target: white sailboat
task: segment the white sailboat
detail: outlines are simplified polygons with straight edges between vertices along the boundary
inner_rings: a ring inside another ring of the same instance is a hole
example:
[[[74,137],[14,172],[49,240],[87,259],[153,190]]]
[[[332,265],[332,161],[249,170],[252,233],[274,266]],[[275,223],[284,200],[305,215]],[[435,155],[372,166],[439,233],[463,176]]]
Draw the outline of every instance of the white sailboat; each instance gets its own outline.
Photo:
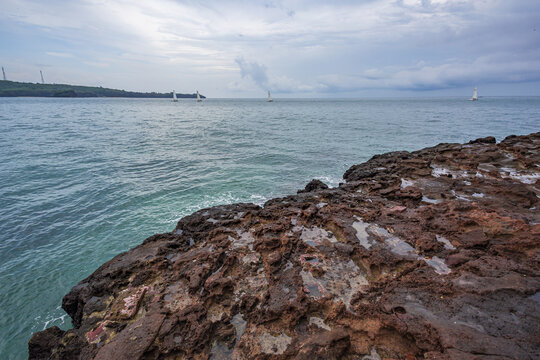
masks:
[[[174,102],[178,102],[177,95],[176,97],[176,93],[173,89],[173,97],[172,101]]]
[[[476,101],[478,100],[477,87],[475,87],[473,91],[473,95],[471,99],[468,100],[472,101]]]
[[[268,100],[266,101],[271,102],[273,102],[273,100],[271,96],[269,89],[268,91]]]
[[[201,102],[202,101],[199,93],[197,89],[197,95],[196,93],[197,97],[197,102]]]

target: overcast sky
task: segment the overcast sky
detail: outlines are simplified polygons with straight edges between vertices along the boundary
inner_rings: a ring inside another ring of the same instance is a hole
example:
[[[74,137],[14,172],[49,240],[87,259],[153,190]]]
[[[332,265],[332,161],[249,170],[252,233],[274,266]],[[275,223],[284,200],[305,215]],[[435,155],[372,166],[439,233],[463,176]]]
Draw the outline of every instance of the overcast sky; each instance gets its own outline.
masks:
[[[430,0],[256,1],[92,0],[82,1],[2,0],[0,7],[0,65],[4,66],[9,80],[38,82],[41,68],[47,82],[92,85],[140,91],[173,91],[191,93],[197,90],[210,97],[264,97],[268,88],[275,97],[335,97],[471,95],[473,86],[478,85],[480,95],[540,95],[540,0]]]

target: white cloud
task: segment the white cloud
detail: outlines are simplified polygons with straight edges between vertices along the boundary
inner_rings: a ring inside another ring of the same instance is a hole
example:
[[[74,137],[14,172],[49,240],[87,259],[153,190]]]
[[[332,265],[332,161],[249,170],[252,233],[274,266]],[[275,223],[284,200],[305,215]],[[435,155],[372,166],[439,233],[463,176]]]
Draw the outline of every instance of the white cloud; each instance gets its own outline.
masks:
[[[69,58],[73,58],[74,56],[74,55],[70,53],[56,52],[46,52],[47,55],[55,57]]]

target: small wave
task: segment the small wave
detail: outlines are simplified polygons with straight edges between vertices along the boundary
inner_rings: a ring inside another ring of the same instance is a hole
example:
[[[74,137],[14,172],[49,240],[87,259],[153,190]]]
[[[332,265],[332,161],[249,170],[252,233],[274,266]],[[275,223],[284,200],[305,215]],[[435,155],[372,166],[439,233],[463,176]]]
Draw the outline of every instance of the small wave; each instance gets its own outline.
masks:
[[[343,182],[343,179],[339,177],[333,176],[319,176],[314,178],[323,182],[329,186],[330,188],[336,187],[340,184],[339,183]]]
[[[187,206],[174,216],[171,222],[175,222],[184,217],[202,209],[220,205],[227,205],[236,203],[249,202],[256,204],[256,205],[261,206],[269,199],[269,197],[257,194],[247,195],[234,194],[230,192],[214,195],[205,195],[204,198]]]
[[[63,328],[62,325],[66,324],[66,317],[69,315],[60,307],[62,306],[57,306],[55,310],[48,312],[42,319],[42,316],[38,316],[34,318],[35,322],[33,328],[33,332],[37,327],[42,329],[38,331],[42,331],[53,325]]]
[[[250,196],[250,202],[254,203],[254,204],[259,206],[263,206],[264,203],[269,200],[269,198],[265,196],[254,194]]]

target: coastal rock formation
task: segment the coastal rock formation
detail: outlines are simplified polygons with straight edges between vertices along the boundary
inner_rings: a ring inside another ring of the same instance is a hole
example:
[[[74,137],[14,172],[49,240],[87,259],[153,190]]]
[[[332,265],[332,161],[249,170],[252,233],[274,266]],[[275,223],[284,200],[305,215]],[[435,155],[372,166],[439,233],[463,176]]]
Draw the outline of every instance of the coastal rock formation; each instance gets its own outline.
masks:
[[[291,359],[540,359],[540,215],[540,132],[526,136],[510,136],[497,144],[493,138],[482,138],[466,144],[444,144],[414,152],[395,152],[379,155],[362,164],[353,166],[344,174],[345,182],[332,189],[315,180],[296,195],[270,200],[262,208],[252,204],[237,204],[204,209],[180,220],[173,232],[151,236],[139,246],[108,261],[64,296],[62,307],[71,317],[75,328],[64,332],[55,326],[33,335],[29,343],[30,359]]]

